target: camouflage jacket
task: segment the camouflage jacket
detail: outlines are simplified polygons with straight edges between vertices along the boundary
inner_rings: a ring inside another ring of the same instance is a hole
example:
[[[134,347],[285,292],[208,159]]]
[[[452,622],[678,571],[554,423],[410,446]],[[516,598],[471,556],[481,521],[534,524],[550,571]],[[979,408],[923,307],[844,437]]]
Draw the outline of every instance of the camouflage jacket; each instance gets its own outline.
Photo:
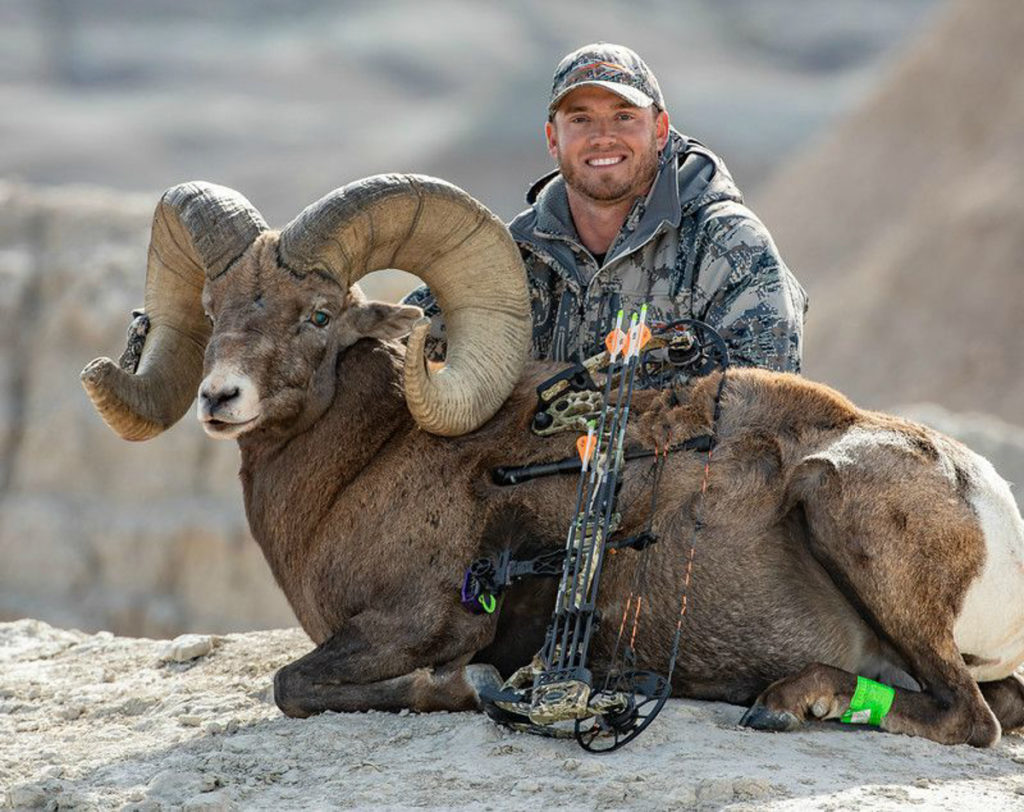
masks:
[[[532,357],[559,361],[580,360],[598,353],[620,307],[628,314],[647,302],[651,322],[687,317],[709,322],[727,342],[733,363],[794,372],[800,372],[803,321],[807,303],[805,291],[784,264],[766,228],[742,202],[742,197],[721,160],[699,143],[674,131],[662,153],[659,172],[648,196],[637,200],[600,265],[578,239],[570,213],[564,180],[556,170],[535,183],[526,197],[531,206],[508,225],[522,252],[530,284],[533,325]],[[444,332],[438,309],[428,289],[423,286],[406,297],[405,303],[421,306],[434,322],[429,350],[435,358],[443,354]]]

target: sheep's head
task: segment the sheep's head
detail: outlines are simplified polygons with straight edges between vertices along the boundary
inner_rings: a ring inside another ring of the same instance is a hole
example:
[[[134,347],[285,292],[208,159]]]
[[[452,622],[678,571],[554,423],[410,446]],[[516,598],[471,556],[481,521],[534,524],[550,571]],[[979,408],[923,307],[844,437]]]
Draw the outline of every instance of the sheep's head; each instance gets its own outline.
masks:
[[[277,263],[277,235],[269,232],[261,235],[229,273],[206,283],[201,302],[214,329],[206,348],[203,379],[198,390],[197,417],[211,437],[232,439],[257,429],[279,429],[288,432],[302,428],[319,417],[334,398],[336,378],[335,370],[338,354],[363,337],[388,339],[406,336],[423,312],[418,308],[365,300],[357,286],[346,289],[332,276],[320,274],[296,275]]]
[[[444,181],[416,176],[378,176],[339,189],[307,208],[279,234],[269,232],[258,212],[235,191],[204,183],[183,184],[166,192],[155,212],[146,287],[146,307],[152,326],[135,376],[122,371],[109,359],[96,359],[82,371],[83,384],[106,423],[125,439],[146,440],[178,421],[199,390],[199,417],[213,436],[236,437],[254,428],[306,418],[331,399],[336,354],[363,336],[396,337],[411,330],[405,364],[406,401],[414,418],[427,431],[449,435],[470,432],[488,419],[506,398],[522,369],[529,338],[528,298],[519,252],[501,222],[470,197]],[[448,324],[447,366],[436,372],[428,371],[422,355],[428,325],[417,309],[364,301],[355,284],[366,272],[395,267],[418,274],[433,289]]]

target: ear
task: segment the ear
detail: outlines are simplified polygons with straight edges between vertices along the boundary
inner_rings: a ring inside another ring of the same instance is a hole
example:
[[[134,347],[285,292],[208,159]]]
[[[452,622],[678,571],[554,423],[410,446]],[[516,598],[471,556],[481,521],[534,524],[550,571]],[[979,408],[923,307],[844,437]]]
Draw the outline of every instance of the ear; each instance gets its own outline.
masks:
[[[557,138],[556,131],[553,122],[549,121],[545,123],[544,133],[547,143],[547,147],[550,155],[554,160],[558,161]]]
[[[411,331],[413,324],[423,316],[422,308],[379,301],[363,301],[355,303],[345,311],[344,317],[350,330],[357,334],[355,341],[362,337],[369,337],[381,339],[395,339],[403,337]]]
[[[665,111],[661,111],[656,118],[656,141],[659,152],[664,148],[668,140],[670,128],[669,114]]]

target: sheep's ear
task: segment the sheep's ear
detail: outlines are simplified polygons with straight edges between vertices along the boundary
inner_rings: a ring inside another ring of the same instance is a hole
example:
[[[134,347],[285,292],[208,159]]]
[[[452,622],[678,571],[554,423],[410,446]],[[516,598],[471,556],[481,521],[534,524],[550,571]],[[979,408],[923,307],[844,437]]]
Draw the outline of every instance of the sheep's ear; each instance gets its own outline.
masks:
[[[345,312],[349,325],[359,336],[383,339],[395,339],[403,337],[411,331],[412,327],[423,315],[423,311],[418,307],[375,301],[356,302]]]

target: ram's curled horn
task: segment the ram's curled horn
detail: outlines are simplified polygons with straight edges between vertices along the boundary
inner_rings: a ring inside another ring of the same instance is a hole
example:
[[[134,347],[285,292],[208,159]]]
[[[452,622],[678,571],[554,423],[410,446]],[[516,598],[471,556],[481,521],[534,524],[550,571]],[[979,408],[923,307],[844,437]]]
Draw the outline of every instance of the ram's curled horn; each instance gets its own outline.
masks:
[[[446,366],[435,372],[428,370],[422,353],[428,325],[425,320],[415,326],[409,340],[405,364],[406,402],[417,424],[430,433],[451,436],[468,433],[486,422],[502,405],[518,379],[526,359],[530,335],[529,302],[524,269],[518,249],[504,225],[482,205],[457,187],[438,179],[413,175],[380,175],[357,182],[333,192],[307,208],[280,233],[280,259],[298,273],[328,272],[348,287],[374,270],[393,268],[415,273],[429,285],[444,315],[447,332]]]
[[[155,436],[179,420],[193,400],[202,375],[203,357],[211,330],[200,303],[205,280],[222,274],[267,227],[261,215],[244,197],[231,189],[203,182],[190,182],[170,188],[158,202],[153,221],[145,290],[145,309],[150,321],[150,328],[136,374],[128,373],[109,358],[96,358],[81,372],[82,383],[102,419],[119,435],[126,440],[145,440]]]

